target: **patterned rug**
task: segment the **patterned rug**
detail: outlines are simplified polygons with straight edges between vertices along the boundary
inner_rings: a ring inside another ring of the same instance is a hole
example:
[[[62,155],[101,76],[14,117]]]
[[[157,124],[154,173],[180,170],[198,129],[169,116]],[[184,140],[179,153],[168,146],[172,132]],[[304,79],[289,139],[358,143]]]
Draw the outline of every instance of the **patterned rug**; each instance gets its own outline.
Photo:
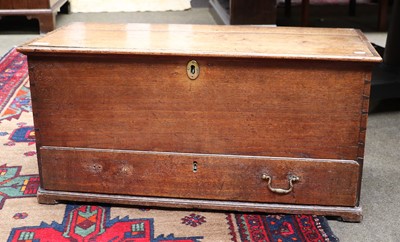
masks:
[[[179,210],[164,210],[149,208],[142,208],[80,204],[39,205],[35,197],[39,184],[39,180],[36,159],[35,143],[26,58],[12,49],[0,62],[0,241],[14,242],[63,241],[85,242],[94,241],[176,242],[233,241],[233,242],[272,241],[282,242],[289,241],[309,241],[313,242],[332,241],[338,241],[331,231],[325,218],[320,216],[292,215],[267,215]]]

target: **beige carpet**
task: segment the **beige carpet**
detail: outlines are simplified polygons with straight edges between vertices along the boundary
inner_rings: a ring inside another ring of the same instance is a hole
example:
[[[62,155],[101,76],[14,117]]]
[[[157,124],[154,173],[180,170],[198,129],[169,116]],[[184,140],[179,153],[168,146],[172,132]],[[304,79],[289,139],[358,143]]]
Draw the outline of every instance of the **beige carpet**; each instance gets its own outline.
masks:
[[[102,0],[69,0],[71,4],[71,11],[75,13],[108,12],[133,12],[156,11],[181,11],[186,10],[191,8],[190,0],[120,0],[116,1]]]

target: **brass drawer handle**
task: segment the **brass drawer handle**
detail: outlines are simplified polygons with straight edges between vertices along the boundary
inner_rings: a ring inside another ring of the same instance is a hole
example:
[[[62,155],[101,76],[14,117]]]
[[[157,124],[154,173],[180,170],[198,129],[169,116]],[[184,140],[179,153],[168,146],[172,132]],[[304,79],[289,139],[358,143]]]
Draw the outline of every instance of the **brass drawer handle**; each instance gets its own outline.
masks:
[[[301,179],[297,176],[293,175],[289,175],[288,180],[289,178],[289,188],[287,189],[275,188],[271,187],[271,184],[272,180],[271,176],[267,175],[268,174],[263,174],[262,177],[263,180],[267,180],[268,182],[267,187],[268,185],[269,190],[275,193],[282,194],[286,194],[290,193],[293,189],[293,182],[299,181]]]

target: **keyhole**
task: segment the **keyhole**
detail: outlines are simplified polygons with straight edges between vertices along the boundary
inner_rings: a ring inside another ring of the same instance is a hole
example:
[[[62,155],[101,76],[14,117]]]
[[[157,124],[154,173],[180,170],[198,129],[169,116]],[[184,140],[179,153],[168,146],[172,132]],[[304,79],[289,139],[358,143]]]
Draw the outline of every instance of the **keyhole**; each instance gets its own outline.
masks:
[[[193,164],[193,172],[196,173],[198,169],[198,165],[196,161],[194,161]]]
[[[189,79],[193,80],[197,79],[200,73],[200,69],[198,63],[194,60],[192,60],[188,62],[186,68],[187,75],[189,78]]]

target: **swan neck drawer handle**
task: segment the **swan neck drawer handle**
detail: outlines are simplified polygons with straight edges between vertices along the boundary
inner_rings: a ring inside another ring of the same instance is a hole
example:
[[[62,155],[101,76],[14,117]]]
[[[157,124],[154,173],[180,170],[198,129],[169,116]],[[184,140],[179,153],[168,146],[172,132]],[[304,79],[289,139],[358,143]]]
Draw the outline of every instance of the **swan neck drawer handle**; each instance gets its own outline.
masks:
[[[293,183],[300,180],[301,179],[297,176],[293,175],[289,175],[288,177],[289,183],[289,187],[288,189],[274,188],[271,185],[272,180],[271,176],[267,175],[268,174],[263,174],[262,177],[263,180],[267,180],[268,182],[267,187],[268,185],[268,189],[272,192],[280,194],[286,194],[290,193],[293,189]]]

